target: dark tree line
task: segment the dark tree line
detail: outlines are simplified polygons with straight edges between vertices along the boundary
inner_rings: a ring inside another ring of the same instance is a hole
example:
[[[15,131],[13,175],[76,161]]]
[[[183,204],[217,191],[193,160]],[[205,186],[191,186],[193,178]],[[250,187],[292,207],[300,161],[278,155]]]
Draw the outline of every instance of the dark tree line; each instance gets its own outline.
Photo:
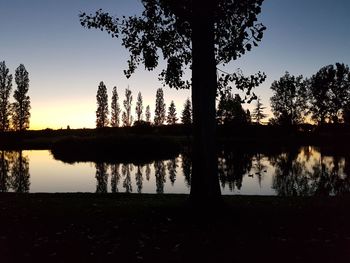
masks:
[[[30,114],[30,98],[27,94],[29,89],[29,74],[22,63],[15,71],[15,78],[16,88],[13,95],[14,101],[13,103],[10,102],[10,98],[12,89],[12,82],[13,78],[6,66],[5,61],[1,61],[0,64],[0,131],[7,131],[11,129],[17,131],[21,131],[25,130],[29,128]]]
[[[277,81],[273,82],[271,88],[274,94],[271,100],[271,107],[275,117],[273,122],[282,125],[293,125],[301,123],[309,116],[314,122],[320,125],[327,123],[345,123],[350,124],[350,73],[348,65],[341,63],[337,63],[334,65],[330,65],[323,67],[315,74],[309,78],[305,78],[302,76],[295,76],[291,75],[287,72]]]
[[[125,98],[123,102],[124,111],[120,106],[119,101],[119,96],[116,87],[113,87],[111,101],[110,112],[108,106],[108,98],[107,89],[102,80],[98,87],[96,98],[97,105],[96,116],[96,128],[101,128],[110,126],[113,127],[120,127],[118,126],[128,127],[134,125],[140,125],[144,123],[157,126],[166,124],[172,125],[177,123],[179,119],[177,116],[176,107],[174,101],[171,102],[167,113],[166,110],[166,105],[164,102],[164,94],[161,88],[158,89],[156,95],[154,117],[154,122],[151,123],[151,112],[149,104],[146,106],[144,114],[143,98],[141,92],[138,93],[135,109],[136,116],[135,121],[132,115],[132,103],[133,99],[132,92],[128,87],[125,91]],[[191,102],[188,98],[185,102],[183,111],[182,111],[180,119],[183,124],[192,124],[192,107]],[[112,113],[109,121],[109,113]]]

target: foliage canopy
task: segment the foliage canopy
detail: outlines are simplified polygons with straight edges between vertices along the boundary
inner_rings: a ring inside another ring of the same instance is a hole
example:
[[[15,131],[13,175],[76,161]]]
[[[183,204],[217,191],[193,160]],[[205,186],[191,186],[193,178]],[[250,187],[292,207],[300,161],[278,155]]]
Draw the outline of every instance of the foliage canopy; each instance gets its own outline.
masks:
[[[81,25],[87,28],[96,28],[105,31],[113,37],[122,37],[122,45],[129,50],[130,56],[127,63],[128,67],[124,72],[127,77],[131,76],[140,64],[144,65],[147,70],[152,70],[157,67],[160,59],[166,60],[167,66],[161,72],[159,77],[162,82],[172,88],[187,88],[191,87],[191,81],[185,78],[185,73],[188,69],[192,69],[192,50],[193,26],[197,18],[196,13],[197,9],[205,8],[201,1],[177,0],[140,0],[145,9],[140,16],[116,17],[100,9],[93,14],[87,14],[83,12],[79,14]],[[263,33],[266,28],[263,24],[257,22],[257,16],[261,11],[262,0],[247,0],[243,1],[231,0],[215,0],[206,5],[212,9],[213,24],[215,32],[214,47],[216,65],[225,64],[240,57],[261,41]],[[249,100],[257,97],[250,90],[262,83],[266,78],[265,74],[260,72],[256,75],[245,77],[240,70],[232,74],[221,71],[218,80],[218,89],[231,89],[233,85],[240,90],[246,90]]]

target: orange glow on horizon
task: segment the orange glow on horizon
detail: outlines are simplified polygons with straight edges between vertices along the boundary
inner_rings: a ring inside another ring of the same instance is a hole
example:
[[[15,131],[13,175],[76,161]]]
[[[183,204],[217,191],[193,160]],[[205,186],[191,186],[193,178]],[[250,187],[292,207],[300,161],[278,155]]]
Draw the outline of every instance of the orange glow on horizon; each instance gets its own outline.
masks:
[[[95,113],[96,109],[96,104],[94,96],[91,100],[82,100],[78,102],[73,100],[57,101],[49,104],[41,101],[32,104],[30,123],[30,130],[57,129],[66,129],[68,125],[71,129],[88,128],[95,128],[95,123],[96,117]],[[177,116],[180,120],[181,113],[183,109],[183,105],[187,97],[182,96],[186,98],[179,97],[175,97],[174,100],[176,107]],[[154,117],[154,111],[155,97],[153,102],[151,96],[144,96],[144,112],[147,104],[151,106],[151,121]],[[137,93],[133,91],[133,97],[132,114],[135,118],[135,104]],[[167,112],[172,97],[166,95],[165,93],[166,111]],[[123,112],[123,107],[122,105],[124,97],[122,96],[125,95],[120,93],[119,104]]]
[[[35,107],[31,110],[30,129],[33,130],[39,130],[49,128],[54,129],[67,128],[68,124],[72,128],[94,128],[95,122],[94,110],[95,106],[88,103],[76,103],[66,102],[61,104],[58,103],[50,106],[48,105],[39,105]]]

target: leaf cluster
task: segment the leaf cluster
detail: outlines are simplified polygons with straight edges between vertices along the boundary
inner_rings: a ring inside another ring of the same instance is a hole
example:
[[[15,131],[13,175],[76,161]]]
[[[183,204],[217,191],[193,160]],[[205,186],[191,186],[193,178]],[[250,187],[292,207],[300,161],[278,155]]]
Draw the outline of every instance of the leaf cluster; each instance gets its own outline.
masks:
[[[232,74],[222,71],[220,76],[218,79],[218,92],[222,95],[227,92],[231,92],[234,87],[241,91],[245,91],[245,96],[243,102],[249,103],[258,98],[253,91],[252,93],[252,89],[258,86],[264,82],[266,78],[266,74],[259,71],[256,75],[244,76],[241,70],[238,69],[237,72],[232,73]]]
[[[96,98],[97,103],[96,118],[96,127],[98,128],[102,128],[108,126],[108,116],[109,112],[108,107],[108,98],[107,89],[103,81],[101,81],[98,87]]]
[[[95,28],[104,30],[113,37],[122,37],[122,43],[129,51],[128,67],[124,72],[127,77],[131,76],[139,65],[143,64],[148,71],[157,68],[160,58],[166,61],[166,68],[161,71],[159,78],[164,84],[177,89],[191,87],[191,82],[184,76],[186,71],[192,68],[192,25],[197,18],[194,14],[194,9],[201,1],[179,0],[141,0],[144,10],[141,15],[118,18],[100,10],[93,14],[80,13],[80,19],[81,25],[87,28]],[[257,16],[261,11],[262,0],[247,0],[243,1],[233,0],[213,0],[212,5],[214,9],[213,13],[214,29],[215,58],[217,65],[234,60],[249,51],[260,42],[267,27],[257,22]],[[260,71],[257,76],[245,78],[241,75],[233,74],[220,80],[219,88],[227,87],[229,81],[234,81],[238,89],[247,89],[250,97],[250,91],[263,79]],[[252,95],[249,99],[256,98]]]

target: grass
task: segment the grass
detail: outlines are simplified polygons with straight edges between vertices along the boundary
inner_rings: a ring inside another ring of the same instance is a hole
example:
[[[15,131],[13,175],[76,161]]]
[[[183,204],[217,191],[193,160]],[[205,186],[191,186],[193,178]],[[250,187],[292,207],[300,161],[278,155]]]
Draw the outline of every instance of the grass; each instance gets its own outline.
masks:
[[[37,261],[64,262],[95,262],[99,261],[140,262],[280,262],[347,262],[350,258],[350,197],[302,197],[224,196],[224,206],[213,210],[198,210],[188,204],[186,195],[71,194],[25,194],[1,193],[0,198],[0,253],[2,262]]]
[[[72,139],[90,141],[103,140],[107,138],[114,140],[118,140],[118,138],[126,139],[132,145],[132,139],[145,136],[155,140],[160,138],[171,143],[175,141],[188,145],[190,142],[191,127],[178,124],[174,125],[152,126],[140,126],[113,128],[91,129],[64,129],[54,130],[48,129],[35,131],[31,130],[20,132],[0,132],[0,149],[46,149],[50,150],[56,145],[66,141],[68,139],[72,141]],[[284,145],[326,145],[333,144],[342,145],[347,142],[350,135],[350,125],[330,125],[332,124],[318,127],[310,125],[302,125],[290,127],[270,126],[257,125],[243,126],[226,125],[218,127],[218,139],[219,143],[224,143],[229,142],[243,144],[256,144],[269,145],[273,144]]]

